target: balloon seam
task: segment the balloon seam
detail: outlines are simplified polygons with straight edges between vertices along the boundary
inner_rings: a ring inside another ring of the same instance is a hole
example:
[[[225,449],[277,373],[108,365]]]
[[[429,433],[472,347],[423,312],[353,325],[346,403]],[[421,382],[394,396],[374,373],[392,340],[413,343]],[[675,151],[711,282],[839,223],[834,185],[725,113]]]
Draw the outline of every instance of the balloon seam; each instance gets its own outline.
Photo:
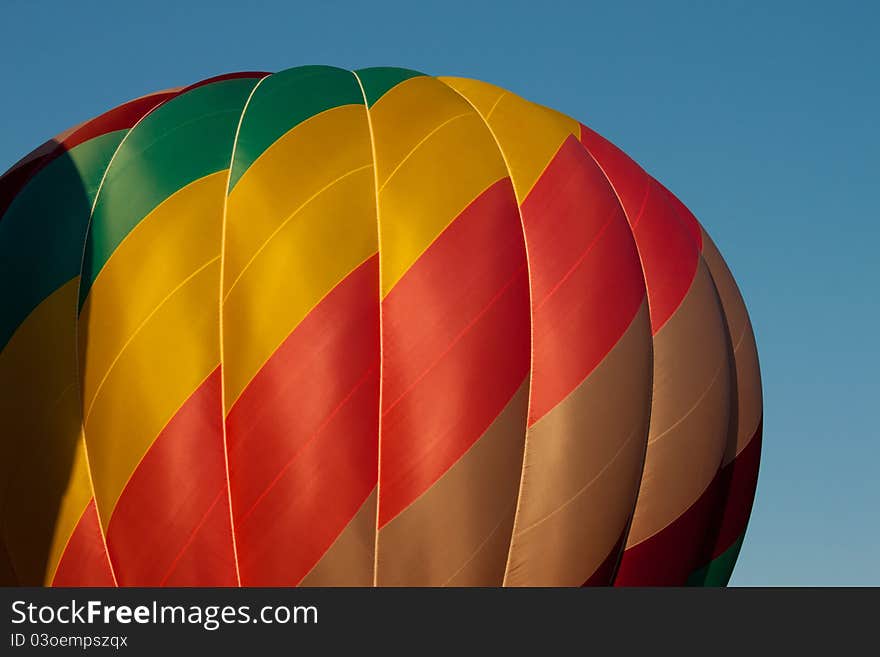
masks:
[[[370,137],[374,184],[375,200],[375,211],[377,235],[378,271],[379,282],[378,309],[379,333],[379,382],[377,434],[377,466],[376,489],[376,513],[374,539],[373,572],[372,583],[373,587],[378,586],[379,523],[381,461],[382,457],[381,443],[382,427],[383,374],[384,362],[383,340],[382,285],[381,227],[378,189],[379,191],[375,138],[367,95],[361,80],[356,71],[351,72],[357,82],[363,97],[368,129]]]
[[[236,149],[239,139],[241,129],[247,109],[257,89],[270,75],[266,75],[256,82],[242,107],[238,123],[233,138],[230,153],[230,163],[228,168],[226,185],[224,193],[220,233],[220,268],[218,286],[218,332],[220,368],[220,399],[221,426],[224,460],[224,464],[231,538],[236,584],[241,587],[241,575],[231,489],[226,413],[225,371],[223,365],[225,357],[223,324],[226,236],[228,201]]]
[[[529,318],[530,326],[529,335],[530,349],[528,378],[529,382],[529,392],[527,404],[527,409],[531,409],[532,399],[532,378],[534,362],[534,318],[532,294],[532,283],[531,265],[520,199],[516,198],[517,211],[519,216],[525,255],[527,274],[529,282]],[[509,542],[502,582],[502,586],[507,586],[511,563],[513,540],[518,528],[526,463],[526,456],[528,452],[528,439],[529,433],[527,420],[524,431],[523,451],[520,472],[520,482],[518,488],[513,525]],[[513,177],[512,170],[505,153],[495,133],[488,122],[488,116],[484,117],[473,103],[466,96],[444,81],[440,81],[465,101],[473,110],[483,123],[490,134],[502,159],[516,197],[516,189],[513,185]],[[501,100],[506,95],[505,91],[494,103],[490,111],[494,111]]]

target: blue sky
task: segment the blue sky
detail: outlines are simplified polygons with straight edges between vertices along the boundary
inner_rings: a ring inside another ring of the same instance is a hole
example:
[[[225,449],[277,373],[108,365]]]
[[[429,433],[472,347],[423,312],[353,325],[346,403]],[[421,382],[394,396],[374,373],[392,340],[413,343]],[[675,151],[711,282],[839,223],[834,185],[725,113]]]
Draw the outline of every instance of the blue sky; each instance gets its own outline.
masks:
[[[128,2],[3,0],[0,24],[0,171],[53,134],[130,98],[227,71],[249,69],[276,70],[310,62],[352,67],[394,65],[487,80],[577,117],[618,144],[683,199],[701,219],[725,255],[746,297],[757,335],[765,389],[765,440],[757,500],[733,585],[880,585],[880,432],[877,420],[880,362],[878,281],[880,151],[879,10],[870,2],[543,2],[416,1],[394,2],[167,0]]]

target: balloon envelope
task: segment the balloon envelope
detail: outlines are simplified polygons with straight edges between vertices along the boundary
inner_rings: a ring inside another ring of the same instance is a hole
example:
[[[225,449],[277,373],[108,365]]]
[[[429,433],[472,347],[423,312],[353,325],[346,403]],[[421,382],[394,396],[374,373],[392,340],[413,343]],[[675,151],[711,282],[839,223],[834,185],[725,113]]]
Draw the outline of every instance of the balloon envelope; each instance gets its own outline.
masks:
[[[757,480],[763,410],[757,352],[746,308],[730,272],[704,228],[681,202],[615,146],[579,122],[487,83],[386,67],[354,71],[311,65],[275,73],[236,73],[133,100],[46,143],[0,177],[0,406],[5,422],[0,448],[3,541],[0,583],[16,585],[382,585],[531,586],[727,584],[743,539]]]

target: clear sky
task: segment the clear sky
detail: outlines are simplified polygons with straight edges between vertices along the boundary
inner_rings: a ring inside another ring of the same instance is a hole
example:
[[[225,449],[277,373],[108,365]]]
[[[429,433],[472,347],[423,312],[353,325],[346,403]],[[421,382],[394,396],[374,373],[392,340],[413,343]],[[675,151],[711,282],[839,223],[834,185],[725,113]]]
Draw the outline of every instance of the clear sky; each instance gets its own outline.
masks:
[[[765,385],[765,439],[756,504],[733,585],[880,585],[880,432],[878,428],[880,284],[878,200],[880,193],[880,47],[877,2],[647,2],[424,0],[397,2],[174,0],[115,1],[1,0],[0,5],[0,172],[49,136],[133,97],[231,70],[275,70],[314,62],[354,68],[395,64],[432,73],[482,78],[577,117],[622,147],[687,203],[714,237],[738,279],[755,326]]]

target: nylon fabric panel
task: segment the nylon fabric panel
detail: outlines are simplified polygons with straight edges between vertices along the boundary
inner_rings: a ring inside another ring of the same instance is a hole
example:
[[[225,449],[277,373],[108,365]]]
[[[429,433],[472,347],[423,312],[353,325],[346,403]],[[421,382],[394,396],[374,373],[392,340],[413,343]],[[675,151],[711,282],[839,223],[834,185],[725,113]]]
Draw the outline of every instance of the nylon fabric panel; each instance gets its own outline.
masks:
[[[520,195],[520,208],[529,262],[533,351],[529,422],[518,505],[504,584],[509,585],[583,585],[618,547],[632,513],[647,436],[651,383],[651,346],[644,283],[636,247],[617,199],[605,177],[573,135],[577,123],[548,110],[495,91],[490,85],[467,80],[443,79],[480,109],[505,157]],[[523,135],[516,125],[536,126],[534,133]]]
[[[382,286],[382,403],[376,584],[446,584],[457,580],[497,584],[503,571],[504,549],[496,544],[514,510],[527,395],[519,394],[529,370],[529,333],[527,265],[515,195],[496,144],[477,113],[460,96],[435,79],[415,76],[394,86],[369,108],[376,159]],[[445,527],[445,542],[439,546],[434,538]],[[499,454],[495,463],[484,455]]]
[[[601,168],[614,188],[624,208],[636,241],[645,276],[651,313],[652,330],[655,335],[669,319],[681,303],[692,284],[699,259],[699,243],[691,228],[681,217],[666,191],[632,160],[615,146],[585,126],[581,126],[580,139]]]
[[[128,584],[156,584],[164,580],[189,583],[228,581],[220,568],[207,577],[198,564],[218,563],[217,555],[232,551],[228,506],[224,515],[207,516],[202,494],[226,487],[225,463],[205,456],[223,452],[222,411],[219,395],[203,397],[190,406],[186,403],[220,365],[219,314],[221,240],[226,184],[237,122],[256,79],[232,78],[195,87],[158,108],[130,131],[111,163],[95,203],[87,243],[81,292],[82,308],[79,319],[79,355],[85,432],[97,505],[117,579]],[[110,532],[111,526],[137,528],[146,516],[168,531],[153,535],[148,554],[131,534]],[[178,425],[198,426],[197,441],[189,430],[176,431]],[[176,492],[187,487],[200,492],[182,499]],[[177,562],[166,574],[152,568]],[[184,471],[179,465],[194,462],[200,466]],[[192,537],[184,554],[180,547]]]
[[[699,251],[701,242],[692,222],[681,214],[675,198],[621,151],[589,129],[581,125],[581,141],[602,168],[623,203],[641,257],[647,287],[654,344],[654,392],[652,396],[651,427],[639,496],[627,543],[616,580],[617,585],[684,584],[687,576],[700,560],[702,537],[711,530],[716,487],[712,486],[721,465],[731,411],[732,372],[727,332],[719,298]]]
[[[507,171],[489,132],[485,128],[478,114],[462,99],[437,80],[427,77],[413,77],[399,84],[383,95],[369,110],[373,132],[381,226],[380,231],[382,258],[382,292],[383,298],[446,226],[480,194],[494,183],[507,177]],[[418,221],[407,220],[418,216]]]
[[[98,135],[66,150],[62,143],[51,146],[52,160],[31,171],[26,182],[15,176],[16,169],[0,178],[0,188],[18,192],[9,199],[0,226],[0,288],[5,302],[0,314],[0,409],[5,419],[7,433],[0,443],[0,509],[5,561],[11,584],[38,585],[51,582],[64,549],[92,495],[82,451],[82,421],[76,382],[76,289],[85,228],[97,186],[124,130],[101,135],[99,127],[86,123],[79,129],[83,135],[91,131]],[[100,531],[90,541],[103,545]]]
[[[0,473],[2,477],[2,529],[7,554],[16,577],[21,584],[39,585],[52,577],[63,547],[92,495],[87,478],[83,478],[85,463],[80,457],[82,434],[80,407],[76,386],[75,342],[73,316],[76,306],[76,279],[62,286],[39,305],[20,326],[0,354],[0,412],[4,418],[4,439],[0,444]]]
[[[699,232],[703,255],[722,304],[729,338],[730,357],[734,364],[734,382],[731,401],[732,409],[723,466],[714,483],[718,490],[712,524],[703,542],[703,549],[700,561],[704,566],[688,578],[688,584],[712,586],[726,585],[732,573],[748,522],[757,485],[762,433],[762,393],[757,351],[753,330],[743,299],[730,271],[714,243],[689,210],[677,199],[671,197],[680,214]]]
[[[0,349],[6,343],[22,320],[42,301],[67,282],[78,276],[82,251],[82,245],[91,207],[99,182],[110,159],[125,133],[120,131],[96,138],[59,157],[35,176],[13,200],[0,223],[0,281],[4,294],[4,304],[0,316]]]
[[[647,306],[644,302],[627,330],[600,364],[577,389],[569,394],[547,414],[529,427],[525,466],[505,585],[511,586],[580,586],[601,569],[608,559],[616,561],[623,546],[619,538],[625,534],[633,512],[644,458],[650,406],[651,352],[646,347],[649,330]],[[607,571],[601,584],[609,585],[611,573]]]
[[[227,406],[231,406],[278,346],[316,304],[349,273],[377,252],[375,201],[368,129],[364,106],[348,105],[326,111],[299,125],[274,144],[250,167],[230,194],[227,206],[224,281],[224,348],[228,353],[224,378]],[[246,133],[250,124],[246,114],[240,134]],[[273,313],[262,311],[271,306]],[[335,222],[326,217],[339,217]]]
[[[226,420],[232,502],[242,584],[247,585],[298,585],[310,572],[320,579],[318,563],[336,544],[370,546],[357,564],[335,572],[334,584],[372,582],[375,505],[368,509],[377,478],[379,383],[379,276],[374,177],[368,119],[358,81],[351,73],[323,66],[288,70],[265,79],[256,89],[243,116],[237,139],[235,161],[244,170],[227,197],[223,285],[223,341]]]
[[[525,200],[561,147],[572,136],[578,137],[580,124],[570,118],[532,103],[492,85],[478,81],[456,78],[440,78],[447,84],[472,101],[487,123],[503,151],[520,204]],[[496,92],[501,92],[485,110],[485,97]]]
[[[93,498],[84,510],[66,546],[52,581],[52,586],[65,587],[108,587],[116,586],[104,542],[94,500]]]
[[[721,305],[707,268],[701,259],[692,286],[681,305],[654,337],[654,386],[650,433],[639,496],[625,551],[616,580],[617,585],[684,584],[689,573],[699,565],[703,538],[711,526],[713,502],[703,496],[720,469],[726,445],[731,404],[732,367]],[[692,510],[688,523],[675,525],[676,519]],[[671,539],[651,538],[668,531]]]
[[[70,152],[76,150],[79,145],[117,131],[125,132],[152,109],[174,96],[176,91],[169,90],[148,95],[128,102],[64,132],[49,140],[13,165],[0,179],[0,221],[12,201],[20,192],[40,171],[58,158],[64,158]]]
[[[105,525],[126,482],[160,431],[197,387],[219,363],[218,304],[219,269],[220,231],[226,175],[222,171],[184,187],[144,219],[112,256],[83,306],[79,321],[80,372],[86,438],[91,458],[99,513]],[[117,437],[127,436],[123,443]]]
[[[166,199],[191,182],[229,168],[231,143],[245,102],[256,82],[253,78],[238,78],[205,84],[175,97],[147,115],[127,137],[115,155],[113,165],[109,168],[93,211],[83,264],[80,301],[84,301],[95,279],[108,259],[125,237],[141,220]]]
[[[233,189],[244,172],[274,143],[298,124],[324,111],[340,106],[362,104],[361,93],[350,72],[341,69],[325,66],[304,66],[286,70],[261,80],[258,93],[253,95],[248,104],[246,129],[239,132],[236,142],[229,187]]]
[[[229,411],[227,422],[231,487],[242,582],[246,585],[295,585],[317,564],[375,488],[377,471],[378,383],[378,262],[372,257],[334,287],[291,333]],[[375,510],[368,528],[370,546],[375,536]],[[324,372],[334,375],[315,377]]]

